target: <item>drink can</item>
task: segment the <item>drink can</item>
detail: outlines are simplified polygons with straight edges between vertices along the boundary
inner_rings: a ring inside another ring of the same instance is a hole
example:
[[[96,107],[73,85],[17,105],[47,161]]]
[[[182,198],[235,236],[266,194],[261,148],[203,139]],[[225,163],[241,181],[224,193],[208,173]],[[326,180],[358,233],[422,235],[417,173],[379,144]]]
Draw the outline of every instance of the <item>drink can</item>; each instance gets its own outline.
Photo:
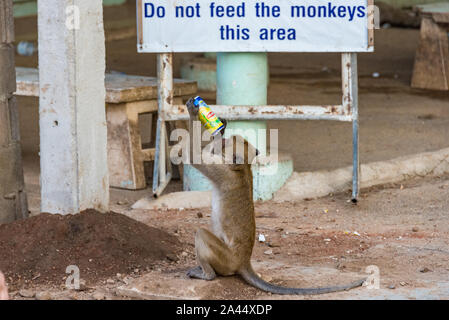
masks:
[[[216,135],[224,129],[224,125],[211,109],[204,101],[201,97],[197,96],[194,100],[194,106],[199,108],[199,119],[206,129],[210,132],[212,136]]]

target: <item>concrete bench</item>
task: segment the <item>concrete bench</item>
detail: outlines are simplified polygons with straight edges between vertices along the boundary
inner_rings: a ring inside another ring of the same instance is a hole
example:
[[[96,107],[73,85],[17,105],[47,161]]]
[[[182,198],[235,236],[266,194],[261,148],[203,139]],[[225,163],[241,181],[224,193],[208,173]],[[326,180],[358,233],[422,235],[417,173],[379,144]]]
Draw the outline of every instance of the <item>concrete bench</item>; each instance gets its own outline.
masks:
[[[120,188],[134,190],[146,188],[144,161],[154,161],[155,149],[150,147],[146,148],[142,147],[142,138],[139,123],[139,115],[158,112],[157,93],[157,79],[152,77],[133,76],[118,74],[106,74],[105,78],[106,94],[106,113],[108,129],[108,160],[110,179],[110,186]],[[39,96],[39,75],[37,69],[16,67],[17,87],[16,96]],[[182,104],[182,96],[194,96],[197,91],[197,82],[175,79],[174,84],[174,104]],[[152,116],[153,120],[147,124],[154,127],[157,117]],[[151,141],[154,141],[155,128],[149,130],[152,134]]]
[[[417,10],[421,13],[422,19],[420,41],[416,54],[415,63],[412,81],[412,87],[417,88],[449,91],[449,40],[448,36],[449,28],[449,3],[443,2],[439,3],[417,6]]]

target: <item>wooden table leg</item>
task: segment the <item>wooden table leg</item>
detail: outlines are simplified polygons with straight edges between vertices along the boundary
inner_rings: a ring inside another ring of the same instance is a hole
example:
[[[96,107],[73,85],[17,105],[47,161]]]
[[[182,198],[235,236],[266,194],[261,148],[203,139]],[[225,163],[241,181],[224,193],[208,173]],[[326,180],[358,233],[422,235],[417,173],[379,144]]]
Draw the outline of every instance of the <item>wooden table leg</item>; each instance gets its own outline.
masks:
[[[436,23],[431,16],[424,16],[422,22],[420,43],[416,54],[414,70],[412,81],[412,87],[415,88],[441,90],[449,90],[449,44],[448,31],[440,24]]]
[[[108,125],[108,160],[110,180],[110,186],[118,188],[133,190],[143,189],[147,186],[144,167],[144,161],[154,161],[155,148],[143,149],[141,134],[139,127],[139,115],[146,113],[157,113],[157,100],[152,100],[117,104],[108,104],[106,110]],[[182,103],[182,98],[175,98],[174,101],[177,105]],[[156,138],[152,136],[152,141]]]
[[[145,101],[117,104],[108,104],[107,109],[108,133],[108,161],[111,188],[112,187],[134,190],[146,188],[146,183],[144,169],[144,155],[142,151],[142,142],[139,127],[139,114],[157,111],[157,100],[153,101]]]

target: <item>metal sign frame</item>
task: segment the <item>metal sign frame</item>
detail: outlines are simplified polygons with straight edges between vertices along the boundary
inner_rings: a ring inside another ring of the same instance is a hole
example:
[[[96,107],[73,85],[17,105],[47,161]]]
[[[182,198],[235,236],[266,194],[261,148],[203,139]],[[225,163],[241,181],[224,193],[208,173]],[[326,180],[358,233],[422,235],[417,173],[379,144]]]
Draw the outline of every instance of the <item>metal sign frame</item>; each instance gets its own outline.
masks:
[[[144,18],[143,16],[145,11],[144,6],[144,0],[136,0],[137,8],[137,23],[138,43],[137,48],[139,53],[161,53],[184,52],[287,52],[331,52],[335,53],[348,52],[373,52],[374,48],[373,41],[374,30],[372,27],[374,23],[375,13],[376,9],[374,5],[374,0],[365,0],[367,4],[367,19],[368,23],[367,34],[367,47],[347,47],[336,44],[334,49],[333,47],[322,49],[316,44],[317,47],[305,47],[301,50],[297,51],[293,50],[289,47],[282,48],[277,45],[274,47],[266,47],[260,44],[249,47],[247,46],[240,47],[237,45],[231,45],[220,50],[215,48],[215,45],[211,44],[211,47],[191,46],[188,45],[180,48],[173,48],[170,41],[158,39],[155,41],[156,47],[150,48],[145,37]],[[333,34],[334,29],[327,33]],[[206,41],[201,41],[205,44],[209,42]],[[172,5],[176,6],[176,0]],[[159,26],[154,29],[156,30],[161,27]],[[165,19],[165,15],[160,17]],[[338,43],[340,43],[340,37]]]
[[[353,136],[353,168],[352,191],[352,202],[357,203],[360,190],[359,128],[358,95],[358,79],[357,52],[341,53],[342,77],[342,105],[304,106],[227,106],[211,105],[212,110],[221,118],[229,120],[326,120],[352,122]],[[157,58],[158,68],[158,114],[155,157],[154,164],[153,187],[153,195],[158,198],[170,181],[172,176],[171,158],[166,156],[169,152],[166,128],[166,121],[188,120],[188,113],[184,105],[173,105],[173,53],[159,53]],[[367,0],[368,10],[368,47],[374,47],[375,10],[374,0]],[[138,16],[138,43],[142,45],[142,15],[141,12]],[[138,8],[141,8],[142,0],[138,0]]]
[[[359,133],[358,92],[358,82],[357,53],[342,53],[342,105],[304,106],[227,106],[211,105],[212,110],[221,118],[228,120],[327,120],[353,122],[353,164],[352,201],[357,202],[360,189]],[[158,198],[170,181],[172,176],[170,157],[167,157],[168,151],[168,141],[166,129],[166,121],[188,120],[189,115],[185,105],[173,105],[173,53],[163,53],[158,55],[157,61],[158,65],[158,115],[156,141],[156,150],[154,163],[153,186],[153,195]]]

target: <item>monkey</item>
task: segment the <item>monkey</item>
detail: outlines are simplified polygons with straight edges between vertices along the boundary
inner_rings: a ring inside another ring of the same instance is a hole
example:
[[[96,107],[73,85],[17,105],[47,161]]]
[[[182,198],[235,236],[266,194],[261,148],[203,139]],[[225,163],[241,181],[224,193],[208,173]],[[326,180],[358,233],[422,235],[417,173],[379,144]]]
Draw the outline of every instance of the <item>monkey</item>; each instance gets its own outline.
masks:
[[[0,270],[0,301],[3,300],[8,300],[9,298],[7,286],[5,280],[5,278],[2,272]]]
[[[212,207],[211,220],[212,232],[204,228],[198,229],[195,238],[195,249],[198,266],[186,272],[188,277],[212,281],[217,275],[224,276],[240,275],[247,283],[263,291],[284,295],[306,295],[330,293],[352,289],[363,285],[366,279],[360,280],[347,285],[318,288],[293,288],[278,286],[265,281],[252,269],[251,258],[256,236],[256,230],[255,213],[253,197],[253,178],[251,168],[251,164],[258,154],[256,148],[240,136],[233,136],[228,139],[222,138],[221,154],[213,155],[213,147],[218,145],[214,141],[203,149],[203,157],[220,157],[230,159],[228,152],[232,151],[232,162],[205,164],[194,164],[192,160],[192,148],[189,155],[191,164],[205,176],[212,183]],[[193,98],[187,102],[187,108],[189,113],[190,145],[192,147],[192,137],[193,121],[198,119],[198,111],[193,104]]]

